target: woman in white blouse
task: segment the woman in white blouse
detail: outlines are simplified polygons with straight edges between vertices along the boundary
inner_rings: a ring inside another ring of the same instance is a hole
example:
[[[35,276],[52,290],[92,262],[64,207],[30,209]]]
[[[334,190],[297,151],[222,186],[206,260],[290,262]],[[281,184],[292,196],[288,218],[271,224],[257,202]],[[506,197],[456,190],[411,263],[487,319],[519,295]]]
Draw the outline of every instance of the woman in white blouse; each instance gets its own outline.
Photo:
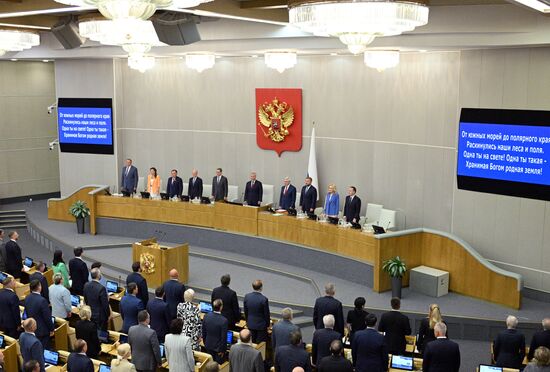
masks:
[[[165,349],[169,368],[171,371],[186,372],[194,372],[195,364],[191,340],[189,337],[182,333],[183,325],[183,319],[177,318],[170,323],[170,333],[165,336]]]

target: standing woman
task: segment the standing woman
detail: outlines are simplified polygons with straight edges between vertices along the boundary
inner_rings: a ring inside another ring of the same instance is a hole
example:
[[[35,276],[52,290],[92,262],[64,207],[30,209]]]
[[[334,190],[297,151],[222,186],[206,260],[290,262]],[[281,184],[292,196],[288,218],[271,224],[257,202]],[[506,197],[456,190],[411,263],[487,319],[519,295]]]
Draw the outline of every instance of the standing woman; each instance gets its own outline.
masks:
[[[200,309],[193,303],[194,295],[194,289],[187,289],[184,293],[184,302],[177,305],[177,318],[183,319],[183,328],[182,333],[190,338],[192,342],[192,346],[194,350],[200,350],[200,340],[202,333],[202,325],[200,317]]]
[[[62,275],[63,280],[63,284],[68,290],[71,286],[69,280],[69,276],[67,267],[63,259],[63,252],[60,250],[56,250],[54,253],[52,265],[53,273],[54,275],[58,273]]]
[[[439,322],[445,323],[442,318],[439,306],[436,304],[431,304],[429,308],[429,313],[428,317],[423,319],[421,322],[419,330],[419,336],[417,344],[418,350],[423,353],[428,343],[436,339],[434,332],[434,326]],[[448,333],[445,335],[447,337]]]
[[[354,302],[354,309],[349,311],[347,315],[347,321],[346,319],[347,326],[349,333],[349,339],[352,343],[354,334],[358,331],[366,329],[366,317],[369,313],[364,309],[366,303],[366,299],[363,297],[357,297]]]
[[[157,171],[155,167],[151,167],[150,172],[147,179],[147,192],[149,192],[151,196],[156,196],[160,195],[160,177],[161,176],[157,175]]]
[[[328,185],[328,192],[326,196],[325,201],[324,214],[328,217],[338,217],[339,211],[339,196],[336,190],[336,185],[332,183]]]
[[[181,372],[194,372],[195,368],[195,362],[193,354],[192,343],[191,339],[189,337],[182,333],[183,327],[183,319],[177,318],[170,323],[170,333],[166,335],[165,340],[166,356],[170,370]]]

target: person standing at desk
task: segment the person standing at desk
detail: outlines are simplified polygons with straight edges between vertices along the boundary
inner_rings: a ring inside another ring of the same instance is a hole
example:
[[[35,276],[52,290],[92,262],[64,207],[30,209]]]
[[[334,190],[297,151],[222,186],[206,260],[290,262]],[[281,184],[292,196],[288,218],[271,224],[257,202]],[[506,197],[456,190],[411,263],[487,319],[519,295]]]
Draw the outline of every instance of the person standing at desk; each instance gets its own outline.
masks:
[[[212,196],[215,201],[227,201],[228,191],[228,181],[226,177],[222,173],[222,168],[216,168],[216,176],[213,177],[212,184]]]
[[[250,181],[248,181],[245,187],[244,199],[244,203],[250,206],[260,206],[262,201],[263,193],[263,187],[261,182],[256,179],[256,172],[251,172],[250,177]]]
[[[182,179],[176,174],[178,173],[176,169],[171,170],[171,176],[168,180],[166,188],[166,192],[170,198],[177,197],[181,196],[183,192],[183,183]]]
[[[8,235],[10,240],[5,243],[6,265],[6,269],[7,273],[11,275],[16,279],[21,278],[21,272],[23,268],[22,259],[22,252],[17,242],[19,236],[16,231],[11,231]]]
[[[339,209],[339,196],[336,190],[336,185],[332,183],[328,185],[328,192],[325,199],[324,214],[329,217],[338,217]]]
[[[132,160],[128,158],[125,165],[122,169],[121,176],[122,174],[121,183],[121,192],[125,192],[131,194],[137,191],[139,177],[138,176],[138,171],[136,167],[132,165]]]
[[[159,196],[160,194],[160,184],[161,182],[160,177],[157,173],[157,169],[155,167],[151,167],[150,170],[149,174],[147,178],[147,189],[146,191],[150,193],[150,196]]]
[[[201,199],[203,194],[203,183],[202,179],[198,176],[198,170],[193,168],[192,173],[192,177],[189,178],[188,187],[188,196],[190,200],[192,200],[196,198]]]
[[[284,184],[281,188],[280,196],[279,201],[279,209],[284,209],[286,210],[291,209],[295,209],[296,193],[296,188],[291,184],[291,180],[288,176],[283,179]]]
[[[305,180],[305,184],[301,190],[300,201],[300,205],[304,213],[310,214],[314,213],[316,205],[317,197],[317,190],[312,184],[312,178],[308,176]]]
[[[349,223],[359,223],[360,217],[361,203],[361,199],[356,196],[356,186],[349,186],[348,191],[348,196],[346,197],[345,204],[343,212],[344,219]]]

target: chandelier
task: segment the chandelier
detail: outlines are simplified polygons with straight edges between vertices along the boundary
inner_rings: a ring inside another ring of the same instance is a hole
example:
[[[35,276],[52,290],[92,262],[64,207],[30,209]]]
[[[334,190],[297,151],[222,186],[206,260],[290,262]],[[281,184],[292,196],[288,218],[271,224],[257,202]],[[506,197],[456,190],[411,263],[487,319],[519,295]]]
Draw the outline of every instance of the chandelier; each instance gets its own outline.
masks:
[[[215,64],[215,60],[216,58],[214,54],[206,53],[195,53],[191,54],[186,54],[185,58],[185,62],[187,67],[195,70],[200,73],[205,70],[212,68]]]
[[[148,70],[153,68],[155,65],[155,58],[151,56],[146,56],[142,54],[137,53],[135,54],[130,54],[128,58],[128,66],[132,69],[138,70],[142,73]]]
[[[290,4],[289,17],[290,23],[307,32],[312,33],[317,36],[334,36],[339,38],[354,55],[365,51],[367,45],[371,43],[376,37],[399,35],[404,32],[411,31],[420,26],[426,25],[428,21],[429,9],[424,5],[414,2],[387,0],[344,0],[346,1],[321,2]]]
[[[364,62],[368,67],[376,69],[380,72],[390,68],[396,67],[399,63],[400,59],[400,55],[399,51],[392,51],[375,50],[371,51],[366,51],[364,54]]]
[[[126,45],[145,45],[149,47],[163,45],[159,40],[151,21],[146,21],[133,19],[115,20],[90,20],[79,23],[79,32],[81,36],[105,45],[118,45],[123,47]]]
[[[284,72],[285,70],[291,68],[295,66],[297,62],[297,55],[295,52],[291,52],[285,51],[287,52],[266,52],[264,56],[265,60],[265,63],[267,66],[276,70],[280,73]]]
[[[38,34],[30,32],[8,30],[2,29],[0,31],[0,56],[4,54],[9,51],[21,51],[36,46],[40,44],[40,38]]]

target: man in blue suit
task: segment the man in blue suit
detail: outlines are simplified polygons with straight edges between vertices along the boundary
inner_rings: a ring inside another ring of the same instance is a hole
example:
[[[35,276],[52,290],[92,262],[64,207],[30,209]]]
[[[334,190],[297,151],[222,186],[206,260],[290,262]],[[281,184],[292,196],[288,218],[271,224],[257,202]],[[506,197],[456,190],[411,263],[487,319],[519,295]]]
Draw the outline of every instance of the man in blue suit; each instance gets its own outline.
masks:
[[[174,196],[178,197],[182,195],[183,191],[183,182],[181,178],[177,176],[178,171],[174,168],[171,172],[171,176],[168,180],[166,188],[166,192],[170,198],[173,198]]]
[[[320,329],[324,328],[323,319],[324,315],[333,314],[335,321],[334,330],[340,333],[342,337],[344,334],[344,320],[342,303],[338,300],[334,298],[335,292],[335,287],[333,283],[327,283],[325,286],[325,296],[317,299],[314,306],[313,315],[313,320],[315,329]]]
[[[192,200],[196,198],[201,199],[203,194],[203,183],[202,179],[198,176],[198,170],[193,168],[192,173],[192,177],[189,178],[188,187],[188,192],[187,194],[190,200]]]
[[[48,284],[47,280],[43,274],[46,268],[46,265],[41,261],[39,261],[35,266],[36,271],[29,277],[29,282],[33,280],[38,280],[41,284],[41,294],[46,300],[49,304],[49,293]]]
[[[135,296],[138,294],[138,288],[136,283],[131,282],[128,286],[126,295],[122,299],[120,303],[120,309],[123,320],[122,332],[127,334],[130,327],[138,324],[138,318],[137,320],[138,313],[142,310],[146,310],[141,300]]]
[[[165,337],[169,330],[169,326],[171,321],[167,303],[164,300],[164,290],[162,286],[155,289],[155,298],[148,302],[147,306],[147,310],[150,315],[150,328],[156,331],[159,343],[164,343]]]
[[[247,205],[252,206],[260,206],[262,201],[263,195],[263,187],[261,182],[256,179],[256,172],[251,172],[250,177],[250,181],[247,182],[245,186],[244,201]]]
[[[377,321],[376,315],[372,314],[367,314],[366,321],[367,329],[356,332],[352,342],[352,357],[356,372],[383,372],[388,370],[388,355],[383,335],[381,334],[374,328]]]
[[[81,339],[76,339],[75,345],[74,352],[71,353],[67,361],[67,372],[94,372],[94,368],[92,360],[86,355],[87,347],[87,342]]]
[[[24,363],[33,360],[37,361],[40,365],[40,371],[43,372],[45,371],[44,353],[44,349],[41,343],[35,335],[36,329],[37,328],[36,321],[32,318],[27,318],[23,323],[23,327],[25,332],[21,334],[19,338],[19,342],[21,353]]]
[[[206,314],[203,319],[202,330],[202,335],[207,352],[212,355],[213,359],[220,364],[224,362],[227,345],[226,337],[228,329],[228,321],[221,313],[223,305],[222,300],[217,299],[212,303],[213,312]]]
[[[284,209],[286,210],[291,209],[295,209],[296,193],[296,188],[292,185],[289,177],[284,177],[284,184],[281,188],[280,196],[279,201],[279,209]]]
[[[69,261],[69,268],[70,276],[72,281],[71,286],[71,290],[72,294],[82,296],[83,292],[84,285],[88,282],[89,276],[89,271],[87,266],[85,262],[81,258],[83,251],[82,247],[76,247],[73,252],[75,257]]]
[[[121,192],[135,193],[137,190],[139,178],[138,175],[138,171],[136,167],[132,165],[132,159],[126,159],[126,165],[122,168],[121,177]]]
[[[0,290],[0,330],[12,338],[18,338],[20,330],[20,326],[21,322],[19,306],[19,299],[15,291],[15,281],[13,277],[9,276],[2,282],[4,288]]]
[[[299,204],[303,212],[309,214],[313,213],[316,207],[317,197],[317,190],[312,184],[312,178],[308,176],[305,180],[305,185],[302,187],[301,192]]]
[[[440,322],[434,326],[434,333],[436,337],[436,340],[429,342],[426,346],[423,357],[423,372],[459,372],[461,359],[458,344],[450,340],[445,336],[447,332],[446,323]]]
[[[165,295],[165,300],[168,305],[168,308],[170,316],[170,320],[177,318],[177,308],[178,304],[184,301],[183,295],[185,291],[185,285],[179,282],[179,274],[176,269],[172,269],[169,273],[170,279],[163,284],[164,291]]]
[[[257,344],[263,341],[267,341],[268,335],[267,330],[270,325],[270,312],[268,299],[261,293],[263,286],[262,280],[255,280],[252,285],[254,291],[245,295],[244,300],[244,313],[248,329],[250,329],[252,336],[252,342]]]
[[[127,287],[131,282],[135,283],[138,287],[138,292],[137,296],[142,302],[146,308],[149,300],[149,295],[147,282],[145,278],[141,274],[141,270],[140,263],[141,262],[137,261],[132,264],[132,273],[127,276],[126,283]]]
[[[306,372],[311,372],[310,358],[302,343],[302,337],[300,331],[293,331],[290,336],[290,344],[278,347],[275,353],[275,372],[293,372],[296,368],[300,367]]]
[[[48,349],[50,344],[50,337],[53,336],[55,327],[52,321],[52,317],[51,310],[47,301],[41,296],[41,285],[39,280],[33,280],[30,284],[30,289],[31,293],[25,298],[24,307],[28,318],[35,318],[37,328],[35,334],[42,344],[44,349]]]

